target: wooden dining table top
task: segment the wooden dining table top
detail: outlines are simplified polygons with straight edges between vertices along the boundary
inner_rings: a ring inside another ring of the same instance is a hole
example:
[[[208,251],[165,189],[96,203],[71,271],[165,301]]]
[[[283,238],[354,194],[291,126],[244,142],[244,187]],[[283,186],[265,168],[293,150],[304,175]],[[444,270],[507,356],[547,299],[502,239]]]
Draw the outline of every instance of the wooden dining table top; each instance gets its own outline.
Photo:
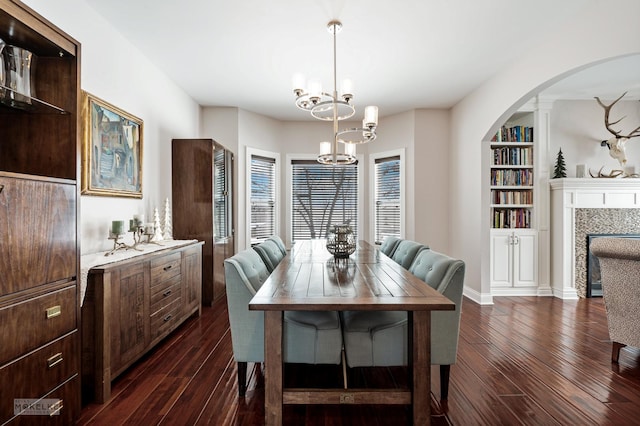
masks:
[[[455,304],[391,259],[369,242],[359,241],[355,252],[347,258],[337,259],[326,250],[325,240],[309,240],[296,243],[267,279],[249,304],[249,309],[266,311],[287,310],[396,310],[412,311],[455,310]]]

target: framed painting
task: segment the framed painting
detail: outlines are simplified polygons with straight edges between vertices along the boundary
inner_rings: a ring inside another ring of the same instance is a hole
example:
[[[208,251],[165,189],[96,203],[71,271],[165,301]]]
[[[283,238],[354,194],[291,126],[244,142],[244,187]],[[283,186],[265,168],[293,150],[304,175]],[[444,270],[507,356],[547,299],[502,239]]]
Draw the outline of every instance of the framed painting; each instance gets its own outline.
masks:
[[[142,198],[142,173],[143,121],[136,117],[88,93],[83,91],[82,124],[83,139],[82,144],[82,194],[91,195]]]

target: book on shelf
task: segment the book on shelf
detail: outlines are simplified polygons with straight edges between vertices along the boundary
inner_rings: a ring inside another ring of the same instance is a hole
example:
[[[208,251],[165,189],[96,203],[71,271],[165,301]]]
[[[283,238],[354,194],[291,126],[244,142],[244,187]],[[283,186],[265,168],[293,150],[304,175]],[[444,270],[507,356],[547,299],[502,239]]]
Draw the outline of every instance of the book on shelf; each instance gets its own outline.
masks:
[[[520,148],[518,147],[501,147],[497,148],[493,148],[493,165],[532,165],[532,147],[526,147]]]
[[[500,129],[492,139],[493,142],[533,142],[533,127],[525,126],[514,126],[508,127],[503,125]]]
[[[491,171],[491,186],[533,186],[533,171],[530,169],[495,169]]]
[[[494,209],[493,228],[502,229],[529,228],[531,227],[531,210],[524,208],[518,208],[514,209]]]

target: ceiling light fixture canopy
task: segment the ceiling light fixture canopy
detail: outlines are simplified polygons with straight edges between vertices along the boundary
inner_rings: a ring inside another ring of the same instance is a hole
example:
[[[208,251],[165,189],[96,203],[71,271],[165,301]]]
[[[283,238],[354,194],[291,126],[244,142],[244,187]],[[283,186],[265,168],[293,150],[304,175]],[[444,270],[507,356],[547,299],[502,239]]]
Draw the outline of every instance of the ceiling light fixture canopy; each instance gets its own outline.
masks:
[[[327,29],[333,36],[333,93],[323,92],[321,83],[317,80],[310,80],[306,83],[304,76],[298,73],[293,76],[293,90],[296,97],[295,103],[298,108],[308,112],[316,119],[333,122],[333,142],[320,142],[320,153],[318,157],[318,162],[330,165],[340,165],[353,164],[356,160],[355,145],[370,142],[376,139],[376,130],[378,122],[378,108],[374,106],[366,106],[362,127],[338,130],[338,121],[350,119],[356,113],[353,104],[353,85],[350,79],[343,80],[341,87],[342,94],[338,96],[337,84],[336,45],[337,34],[342,28],[341,21],[333,20],[327,24]]]

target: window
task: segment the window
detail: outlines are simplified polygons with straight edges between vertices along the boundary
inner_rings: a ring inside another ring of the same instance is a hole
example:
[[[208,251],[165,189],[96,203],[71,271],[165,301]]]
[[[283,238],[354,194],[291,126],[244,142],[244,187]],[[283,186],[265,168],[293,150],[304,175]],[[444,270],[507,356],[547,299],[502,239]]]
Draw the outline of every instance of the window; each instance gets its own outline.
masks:
[[[401,177],[400,170],[401,160],[399,155],[382,158],[378,158],[374,160],[375,179],[374,188],[374,236],[376,244],[381,244],[384,239],[388,236],[392,236],[401,237]]]
[[[351,226],[357,239],[358,222],[358,168],[357,163],[351,165],[334,167],[320,164],[314,160],[292,160],[291,164],[292,174],[291,183],[292,193],[292,221],[291,226],[292,234],[292,241],[327,237],[329,228],[334,225],[347,224]]]
[[[216,145],[214,152],[214,179],[213,186],[214,208],[214,234],[217,239],[223,239],[230,236],[231,228],[231,215],[229,210],[232,206],[229,202],[231,182],[230,178],[231,170],[231,153]]]
[[[250,170],[251,176],[250,183],[251,187],[250,204],[250,222],[251,244],[255,244],[265,240],[268,237],[275,234],[275,224],[276,216],[275,211],[276,201],[276,159],[265,157],[258,155],[251,155],[251,161]]]

